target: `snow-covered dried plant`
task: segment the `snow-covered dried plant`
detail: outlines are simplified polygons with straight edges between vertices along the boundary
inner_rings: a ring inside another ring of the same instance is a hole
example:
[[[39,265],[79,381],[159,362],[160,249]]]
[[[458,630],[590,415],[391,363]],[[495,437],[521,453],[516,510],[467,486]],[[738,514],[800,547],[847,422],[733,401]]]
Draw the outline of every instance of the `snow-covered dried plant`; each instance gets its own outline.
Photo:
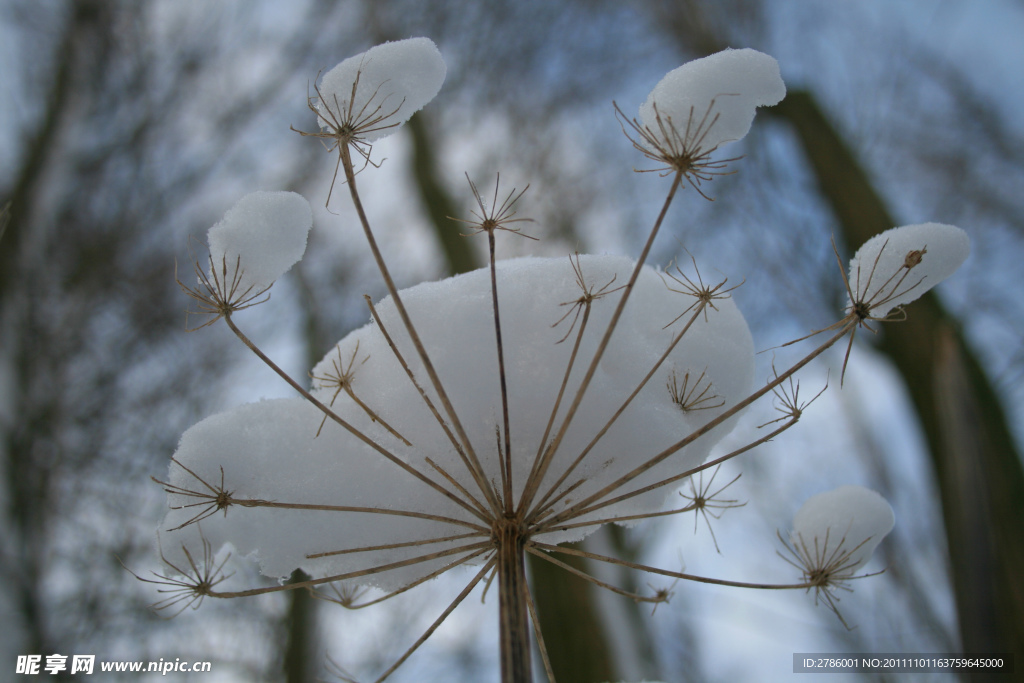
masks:
[[[581,255],[497,260],[498,232],[522,235],[516,192],[472,193],[479,211],[463,222],[488,241],[488,268],[398,291],[360,200],[352,148],[369,163],[372,142],[395,130],[439,91],[446,70],[434,43],[422,38],[383,44],[341,63],[325,75],[309,102],[320,128],[312,134],[338,155],[337,165],[390,296],[368,305],[371,322],[342,339],[311,372],[312,387],[287,375],[238,328],[234,314],[263,300],[269,287],[301,256],[311,220],[307,202],[292,193],[259,193],[243,198],[210,233],[210,263],[196,262],[197,285],[184,287],[213,322],[220,320],[299,394],[297,398],[256,402],[205,419],[184,433],[164,481],[170,499],[162,546],[168,571],[154,579],[172,593],[169,605],[197,606],[202,598],[230,598],[306,588],[349,608],[380,602],[457,568],[471,567],[464,589],[379,680],[399,666],[474,589],[495,583],[499,610],[502,681],[531,681],[531,630],[550,677],[525,567],[527,553],[580,574],[557,557],[573,554],[675,579],[751,588],[810,590],[838,615],[836,589],[846,589],[893,523],[892,511],[877,493],[851,487],[814,497],[800,510],[783,547],[802,574],[794,584],[775,585],[693,575],[642,565],[561,545],[584,537],[602,525],[684,513],[716,516],[741,504],[715,482],[716,467],[793,427],[810,401],[801,401],[795,373],[860,327],[884,320],[952,272],[967,255],[967,239],[957,227],[929,224],[895,229],[865,244],[842,275],[850,296],[845,315],[823,331],[832,335],[764,383],[755,387],[753,340],[724,280],[706,282],[697,270],[664,274],[644,263],[683,181],[695,188],[726,171],[717,151],[747,134],[757,107],[775,104],[786,94],[775,59],[751,50],[728,51],[685,64],[656,86],[635,120],[618,113],[629,139],[672,183],[639,257]],[[265,576],[288,577],[299,567],[312,578],[299,582],[226,590],[220,547],[255,558]],[[709,460],[709,453],[747,407],[766,396],[782,414],[743,446]],[[656,605],[669,599],[669,588],[642,595],[590,579],[613,592]],[[384,593],[364,600],[365,586]]]

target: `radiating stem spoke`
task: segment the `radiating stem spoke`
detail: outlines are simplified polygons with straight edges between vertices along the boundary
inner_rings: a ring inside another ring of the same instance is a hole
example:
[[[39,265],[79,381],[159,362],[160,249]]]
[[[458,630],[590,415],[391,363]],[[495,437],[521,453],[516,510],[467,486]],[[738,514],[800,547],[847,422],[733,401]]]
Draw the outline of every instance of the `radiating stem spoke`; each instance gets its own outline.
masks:
[[[706,302],[699,302],[683,329],[678,332],[662,355],[656,360],[651,369],[636,387],[577,457],[549,489],[538,503],[536,510],[541,510],[549,500],[563,496],[564,492],[556,493],[568,477],[583,461],[586,457],[611,428],[674,350],[699,316],[705,310]]]
[[[623,287],[623,291],[606,329],[570,406],[554,438],[549,445],[544,457],[548,461],[553,459],[576,413],[580,406],[605,352],[644,264],[675,195],[680,185],[682,174],[676,173],[663,206],[651,230],[627,284]]]
[[[440,414],[432,401],[417,381],[414,374],[381,320],[369,296],[364,296],[373,318],[377,326],[396,359],[405,371],[411,382],[443,431],[469,472],[483,492],[488,489],[488,484],[476,470],[468,458],[461,444]],[[456,486],[484,515],[488,514],[482,503],[459,485]],[[454,480],[445,475],[453,484]]]
[[[536,549],[582,557],[611,564],[669,577],[709,584],[737,587],[773,590],[784,590],[805,589],[813,587],[813,583],[808,582],[792,584],[775,584],[744,582],[706,577],[667,570],[567,547],[532,542],[531,547]]]
[[[659,453],[625,475],[568,508],[554,515],[547,523],[553,524],[573,518],[596,502],[600,501],[650,469],[732,417],[771,391],[845,336],[858,323],[851,321],[835,335],[763,387],[724,411],[718,416],[684,438]]]
[[[476,481],[482,485],[483,492],[494,512],[498,514],[501,509],[494,491],[488,486],[486,477],[468,436],[448,396],[425,347],[412,321],[380,251],[366,215],[356,186],[354,169],[348,147],[343,145],[340,150],[344,170],[351,197],[370,249],[400,318],[446,413],[464,449]]]
[[[224,598],[245,597],[305,588],[310,588],[332,582],[369,576],[392,570],[462,553],[468,553],[492,547],[489,541],[445,550],[373,567],[320,578],[274,586],[237,591],[209,592],[209,597]]]
[[[504,359],[504,348],[502,338],[496,273],[494,229],[488,232],[489,263],[494,323],[496,340],[504,433],[501,456],[501,475],[503,492],[504,512],[510,514],[513,508],[511,443],[507,383],[507,377]]]
[[[229,313],[225,318],[226,322],[235,335],[266,364],[308,401],[319,409],[328,417],[389,460],[414,476],[418,479],[481,519],[485,519],[475,508],[434,481],[421,472],[399,458],[336,414],[326,405],[314,397],[285,372],[256,346],[234,323]]]
[[[314,591],[314,594],[317,598],[341,604],[351,610],[362,609],[383,602],[406,592],[478,557],[486,552],[486,548],[458,559],[416,580],[409,584],[378,598],[357,604],[352,603],[346,604],[339,600],[325,596]]]
[[[425,642],[469,594],[490,569],[493,562],[493,560],[482,568],[438,618],[402,656],[377,679],[375,683],[381,683],[403,663],[420,646]]]

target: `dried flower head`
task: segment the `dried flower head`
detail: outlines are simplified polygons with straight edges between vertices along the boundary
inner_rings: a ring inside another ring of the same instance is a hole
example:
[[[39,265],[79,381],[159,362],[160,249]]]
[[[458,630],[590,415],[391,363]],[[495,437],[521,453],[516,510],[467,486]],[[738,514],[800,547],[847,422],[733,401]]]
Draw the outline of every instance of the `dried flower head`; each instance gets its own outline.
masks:
[[[727,50],[687,63],[668,73],[651,92],[639,113],[639,119],[629,119],[616,107],[620,123],[636,149],[660,165],[652,171],[681,174],[704,198],[711,199],[701,190],[700,183],[730,173],[722,169],[739,158],[712,160],[711,155],[724,145],[741,139],[749,131],[757,107],[777,104],[786,94],[776,61],[768,55],[750,49]]]
[[[365,52],[346,59],[324,75],[319,85],[314,84],[315,95],[307,98],[308,107],[315,115],[320,131],[312,133],[291,128],[301,135],[320,139],[329,153],[336,150],[339,154],[327,201],[329,203],[338,169],[351,147],[369,164],[372,142],[391,134],[437,95],[446,76],[446,66],[435,44],[427,38],[413,38],[378,45]]]
[[[849,627],[838,610],[836,590],[850,591],[849,581],[869,575],[857,575],[858,570],[868,562],[875,548],[894,527],[894,515],[891,507],[878,493],[859,486],[844,486],[837,489],[819,494],[809,499],[796,514],[788,542],[779,535],[788,556],[779,554],[788,562],[802,571],[804,579],[815,592],[815,601],[822,600],[837,616],[845,626]]]

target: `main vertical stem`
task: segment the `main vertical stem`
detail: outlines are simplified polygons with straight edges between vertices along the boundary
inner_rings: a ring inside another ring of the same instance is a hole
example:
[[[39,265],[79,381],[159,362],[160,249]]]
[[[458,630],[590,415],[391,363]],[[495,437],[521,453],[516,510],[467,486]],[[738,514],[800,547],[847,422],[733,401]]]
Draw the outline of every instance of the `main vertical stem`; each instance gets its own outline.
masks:
[[[498,537],[498,576],[502,683],[531,683],[532,677],[529,620],[529,615],[526,598],[528,589],[525,570],[525,545],[520,526],[514,519],[506,519],[497,524],[495,533]]]

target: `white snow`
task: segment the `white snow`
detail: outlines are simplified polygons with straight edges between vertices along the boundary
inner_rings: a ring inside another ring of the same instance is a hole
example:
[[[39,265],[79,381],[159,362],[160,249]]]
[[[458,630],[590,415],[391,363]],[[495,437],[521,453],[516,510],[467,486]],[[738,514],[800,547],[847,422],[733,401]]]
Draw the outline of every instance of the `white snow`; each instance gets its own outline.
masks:
[[[966,260],[970,250],[969,239],[964,231],[954,226],[937,223],[926,223],[893,228],[870,239],[860,248],[850,262],[849,285],[856,301],[871,303],[871,317],[881,318],[897,307],[913,301],[953,273]]]
[[[794,517],[791,541],[795,547],[804,547],[814,556],[825,559],[840,559],[849,552],[849,557],[840,561],[841,566],[839,578],[849,578],[869,560],[875,548],[892,529],[895,521],[893,510],[887,501],[875,491],[860,486],[846,485],[834,490],[818,494],[807,500]]]
[[[251,404],[202,421],[184,434],[175,457],[209,483],[219,483],[223,466],[226,488],[238,496],[278,501],[414,510],[470,522],[479,520],[329,420],[316,438],[323,414],[298,398]],[[750,393],[753,377],[753,343],[746,323],[731,299],[722,299],[702,315],[644,389],[566,482],[587,481],[555,504],[556,511],[605,486],[678,441]],[[514,488],[518,494],[538,449],[578,331],[560,344],[572,317],[551,327],[581,295],[569,258],[499,261],[497,272],[509,395]],[[351,512],[307,511],[236,507],[203,520],[202,531],[215,547],[228,541],[242,554],[254,554],[268,576],[284,577],[298,566],[318,577],[384,564],[466,544],[466,540],[307,559],[309,553],[444,537],[469,531],[456,523]],[[428,457],[479,498],[480,490],[388,346],[377,324],[370,324],[346,336],[314,369],[314,394],[369,437],[417,469],[443,481],[426,461]],[[499,481],[495,427],[502,424],[498,369],[488,270],[480,270],[438,282],[421,284],[400,293],[490,480]],[[695,299],[669,290],[654,269],[644,267],[602,362],[545,480],[549,486],[604,425],[664,351],[684,321],[662,329]],[[735,420],[731,419],[627,485],[622,493],[698,466]],[[595,300],[560,414],[565,413],[622,291]],[[673,370],[680,376],[705,374],[723,407],[685,412],[672,401],[665,383]],[[380,319],[436,406],[440,405],[389,297],[377,306]],[[621,256],[581,256],[579,264],[589,286],[627,282],[635,263]],[[657,510],[678,483],[589,514],[590,519]],[[406,584],[451,560],[443,558],[361,580],[387,589]],[[348,394],[322,379],[348,369],[351,360],[353,392],[375,415],[369,416]],[[169,481],[184,488],[202,488],[190,475],[172,463]],[[193,529],[165,535],[165,547],[191,543],[198,537]],[[203,508],[169,511],[164,528],[176,527]],[[581,537],[594,528],[541,535],[547,543]],[[384,428],[382,419],[413,444],[409,448]],[[171,507],[197,501],[170,495]]]
[[[774,58],[752,49],[727,50],[686,63],[667,74],[654,88],[640,109],[639,115],[641,123],[659,138],[664,139],[661,127],[673,129],[687,148],[707,152],[744,137],[750,129],[757,107],[775,105],[784,98],[786,92],[778,64]]]
[[[213,266],[219,279],[223,279],[222,270],[226,267],[229,287],[237,266],[241,270],[237,292],[254,294],[270,286],[293,265],[301,259],[305,250],[308,232],[312,225],[312,212],[308,203],[302,196],[292,192],[254,192],[240,199],[225,215],[223,219],[208,230],[208,239]]]
[[[321,127],[326,129],[335,124],[352,124],[362,129],[357,138],[370,142],[389,135],[438,94],[446,76],[446,66],[436,46],[430,39],[421,37],[381,44],[345,60],[325,74],[319,87],[320,100],[317,104]]]

